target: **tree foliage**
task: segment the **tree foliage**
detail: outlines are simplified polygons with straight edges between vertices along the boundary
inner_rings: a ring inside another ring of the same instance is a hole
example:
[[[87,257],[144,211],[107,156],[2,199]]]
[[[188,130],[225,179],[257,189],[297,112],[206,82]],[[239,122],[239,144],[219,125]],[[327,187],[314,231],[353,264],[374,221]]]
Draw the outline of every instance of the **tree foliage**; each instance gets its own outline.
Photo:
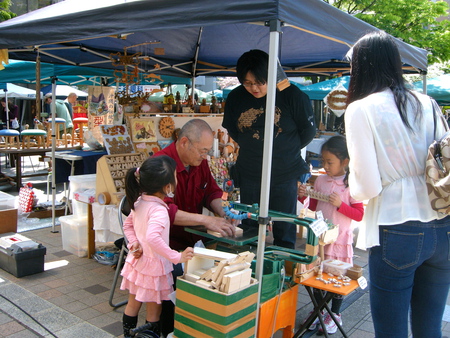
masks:
[[[449,7],[445,1],[414,0],[322,0],[344,11],[410,44],[430,51],[428,63],[445,62],[450,60],[450,23],[447,19],[439,21],[437,19],[449,15],[448,11]]]
[[[0,0],[0,22],[2,22],[17,16],[17,15],[9,10],[9,8],[11,5],[11,0]]]

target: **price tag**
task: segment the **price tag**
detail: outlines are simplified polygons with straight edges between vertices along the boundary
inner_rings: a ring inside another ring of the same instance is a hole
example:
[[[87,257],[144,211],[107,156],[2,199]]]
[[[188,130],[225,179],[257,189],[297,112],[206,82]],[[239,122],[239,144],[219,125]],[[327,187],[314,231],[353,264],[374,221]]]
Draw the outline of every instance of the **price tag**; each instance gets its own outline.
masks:
[[[319,220],[324,220],[323,214],[321,210],[317,211],[316,212],[316,218]]]
[[[367,282],[366,278],[363,276],[362,276],[357,279],[358,284],[361,289],[365,289],[367,286],[368,285]]]
[[[312,230],[317,237],[318,237],[323,233],[328,230],[328,226],[327,223],[322,220],[318,219],[309,225]]]

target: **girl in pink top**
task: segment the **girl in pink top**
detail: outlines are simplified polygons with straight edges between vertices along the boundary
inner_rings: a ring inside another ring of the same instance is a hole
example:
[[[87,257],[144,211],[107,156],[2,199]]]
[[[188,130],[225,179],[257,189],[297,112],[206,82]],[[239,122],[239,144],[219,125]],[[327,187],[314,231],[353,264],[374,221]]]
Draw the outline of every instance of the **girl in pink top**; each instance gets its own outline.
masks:
[[[128,242],[129,253],[121,273],[123,280],[121,286],[122,290],[129,289],[129,298],[123,317],[124,337],[131,337],[131,331],[137,324],[139,311],[143,302],[146,302],[146,322],[150,330],[160,335],[159,322],[163,300],[170,300],[169,295],[173,292],[172,265],[185,262],[193,257],[193,249],[189,247],[181,253],[169,248],[169,233],[170,225],[168,211],[168,207],[163,200],[166,196],[172,197],[176,187],[176,162],[168,156],[150,157],[140,167],[128,170],[125,180],[126,184],[126,195],[131,211],[124,223],[123,229]]]
[[[310,199],[309,209],[314,211],[318,210],[322,211],[324,219],[328,220],[334,224],[339,225],[339,234],[337,240],[332,244],[326,245],[324,248],[325,259],[335,259],[353,264],[353,233],[351,225],[352,220],[361,221],[364,214],[364,210],[363,203],[355,200],[351,197],[348,185],[348,171],[349,157],[345,137],[341,136],[334,136],[324,143],[321,150],[323,168],[325,169],[327,175],[322,175],[317,178],[314,184],[314,190],[329,196],[329,202],[320,201],[315,199]],[[342,296],[336,294],[332,302],[332,311],[339,322],[342,323],[340,312],[340,308],[342,303]],[[324,319],[328,334],[334,334],[337,330],[337,326],[328,313],[327,313]],[[298,189],[298,197],[301,202],[306,194],[306,185],[300,185]],[[309,329],[314,329],[318,321],[316,321]],[[321,298],[320,294],[316,292],[317,298]]]

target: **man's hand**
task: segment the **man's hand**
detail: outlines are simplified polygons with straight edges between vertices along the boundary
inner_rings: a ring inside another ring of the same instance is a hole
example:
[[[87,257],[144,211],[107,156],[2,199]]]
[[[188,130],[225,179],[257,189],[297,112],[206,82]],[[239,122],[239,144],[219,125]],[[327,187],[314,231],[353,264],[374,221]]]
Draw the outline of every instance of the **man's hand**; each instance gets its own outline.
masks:
[[[219,232],[222,236],[227,237],[234,237],[235,233],[235,227],[231,222],[231,221],[221,217],[219,217],[207,216],[209,217],[208,221],[205,225],[208,230]]]

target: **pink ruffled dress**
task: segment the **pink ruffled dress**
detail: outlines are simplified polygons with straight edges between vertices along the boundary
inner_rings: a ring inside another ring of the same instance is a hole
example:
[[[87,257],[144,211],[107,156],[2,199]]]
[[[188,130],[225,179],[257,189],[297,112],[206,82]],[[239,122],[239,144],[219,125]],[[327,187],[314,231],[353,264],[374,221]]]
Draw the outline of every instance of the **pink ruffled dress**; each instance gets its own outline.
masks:
[[[171,249],[169,246],[169,233],[170,225],[168,213],[168,207],[162,200],[157,197],[143,194],[135,203],[135,210],[132,210],[130,214],[124,222],[124,232],[129,242],[128,246],[130,249],[133,243],[139,242],[143,250],[142,256],[136,259],[131,252],[127,256],[126,261],[121,273],[123,277],[121,285],[122,290],[128,289],[130,293],[135,295],[137,300],[141,302],[155,302],[159,304],[164,300],[169,300],[169,294],[173,292],[173,280],[171,272],[174,269],[172,264],[178,264],[181,258],[181,253]]]
[[[352,220],[360,221],[364,213],[363,208],[363,204],[351,197],[349,188],[345,186],[344,179],[345,175],[337,177],[331,177],[327,175],[321,175],[316,180],[314,186],[314,190],[329,195],[334,192],[338,194],[342,202],[340,209],[328,202],[318,201],[315,210],[321,210],[323,214],[324,218],[339,226],[339,234],[337,240],[332,244],[326,245],[324,248],[325,259],[336,259],[353,264],[353,235]]]

